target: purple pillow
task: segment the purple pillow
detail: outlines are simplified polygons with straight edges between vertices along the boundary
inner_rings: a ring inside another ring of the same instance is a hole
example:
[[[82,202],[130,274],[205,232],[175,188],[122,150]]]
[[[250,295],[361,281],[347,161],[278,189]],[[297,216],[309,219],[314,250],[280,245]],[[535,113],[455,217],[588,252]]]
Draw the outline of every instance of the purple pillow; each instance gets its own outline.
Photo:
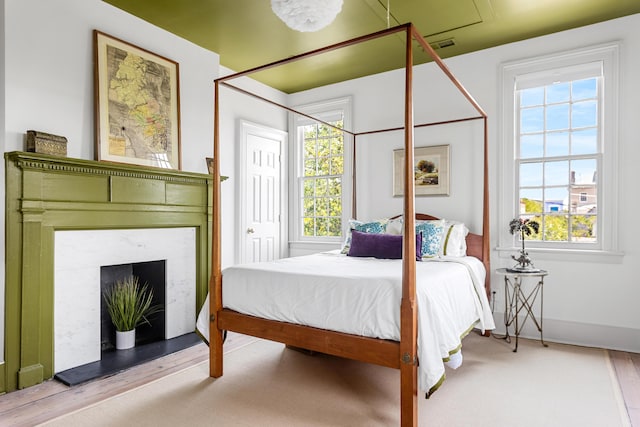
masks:
[[[352,232],[351,243],[348,256],[361,257],[373,257],[381,259],[402,259],[403,246],[402,243],[403,235],[379,234],[361,232],[354,230]],[[416,234],[416,260],[421,261],[422,233]]]

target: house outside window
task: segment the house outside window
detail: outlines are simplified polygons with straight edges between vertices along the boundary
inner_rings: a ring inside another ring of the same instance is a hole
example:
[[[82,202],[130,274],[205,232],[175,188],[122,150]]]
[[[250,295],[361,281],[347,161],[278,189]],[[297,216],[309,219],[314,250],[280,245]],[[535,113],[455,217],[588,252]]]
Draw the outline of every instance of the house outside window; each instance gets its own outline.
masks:
[[[579,201],[582,202],[586,202],[588,201],[588,197],[586,192],[581,192],[580,195]],[[575,206],[575,209],[577,209],[577,203]],[[573,199],[572,202],[572,206],[574,206],[573,203]],[[595,198],[594,196],[594,200],[595,202]]]
[[[294,108],[320,121],[302,115],[292,114],[293,144],[293,168],[296,179],[292,193],[295,197],[291,217],[294,218],[292,234],[297,242],[306,242],[335,244],[343,242],[343,231],[350,216],[351,208],[351,138],[341,130],[350,125],[350,98],[344,98],[335,100]]]
[[[614,220],[617,203],[616,133],[617,101],[617,64],[618,44],[611,44],[508,64],[502,66],[504,113],[501,152],[504,198],[499,203],[501,217],[507,224],[510,218],[519,217],[532,219],[540,222],[540,231],[527,246],[539,250],[552,249],[602,251],[614,251],[617,245],[617,229]],[[500,246],[507,248],[516,244],[508,232],[500,231]]]

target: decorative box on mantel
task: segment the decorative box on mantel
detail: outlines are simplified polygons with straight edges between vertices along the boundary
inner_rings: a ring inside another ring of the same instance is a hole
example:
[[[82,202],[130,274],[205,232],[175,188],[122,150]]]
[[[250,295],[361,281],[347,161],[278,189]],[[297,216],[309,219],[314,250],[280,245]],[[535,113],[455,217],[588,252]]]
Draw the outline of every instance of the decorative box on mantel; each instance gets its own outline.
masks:
[[[52,377],[54,373],[54,298],[55,236],[58,231],[81,230],[109,230],[191,228],[195,230],[196,307],[201,307],[206,297],[210,272],[211,246],[211,201],[213,177],[205,174],[133,165],[94,161],[27,152],[9,152],[4,154],[6,170],[6,212],[5,360],[0,363],[0,393],[29,387]]]
[[[29,152],[48,154],[59,156],[67,156],[67,138],[65,137],[33,130],[27,130],[26,147],[26,151]]]

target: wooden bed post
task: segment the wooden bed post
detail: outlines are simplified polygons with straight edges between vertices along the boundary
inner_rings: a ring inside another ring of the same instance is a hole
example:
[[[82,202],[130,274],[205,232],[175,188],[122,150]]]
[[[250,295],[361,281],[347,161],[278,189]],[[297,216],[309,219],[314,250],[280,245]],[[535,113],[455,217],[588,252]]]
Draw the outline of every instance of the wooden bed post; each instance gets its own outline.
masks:
[[[214,166],[212,190],[212,216],[211,239],[212,244],[211,259],[211,273],[209,287],[209,312],[210,316],[209,331],[210,377],[220,377],[223,373],[223,337],[222,332],[218,327],[217,316],[222,307],[222,285],[221,262],[221,191],[220,160],[219,103],[219,83],[216,79],[214,87],[214,137],[213,152]]]
[[[401,304],[400,345],[401,415],[401,426],[417,426],[417,314],[415,297],[416,291],[416,263],[414,185],[413,169],[414,161],[414,146],[413,139],[414,129],[412,88],[413,68],[413,58],[411,25],[406,30],[405,98],[405,139],[404,210],[402,296]]]
[[[490,279],[491,275],[490,262],[490,223],[489,188],[489,165],[488,158],[489,154],[488,141],[488,119],[485,114],[483,122],[484,126],[484,167],[483,184],[484,188],[483,195],[483,213],[482,244],[482,250],[483,262],[486,270],[485,283],[485,288],[489,301],[491,301],[491,294]]]
[[[357,135],[353,133],[352,159],[352,207],[351,218],[357,218],[357,192],[356,159],[357,154],[356,149]]]

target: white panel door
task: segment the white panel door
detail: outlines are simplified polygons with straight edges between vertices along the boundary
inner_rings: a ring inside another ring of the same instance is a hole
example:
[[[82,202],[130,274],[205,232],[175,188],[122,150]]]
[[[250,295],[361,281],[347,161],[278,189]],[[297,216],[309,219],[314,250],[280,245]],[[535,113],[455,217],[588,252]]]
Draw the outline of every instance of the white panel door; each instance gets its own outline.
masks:
[[[254,262],[267,261],[280,258],[281,232],[281,152],[284,136],[280,133],[273,134],[268,130],[248,126],[243,133],[245,140],[246,153],[245,160],[245,185],[244,198],[245,202],[244,223],[244,253],[241,262]]]

